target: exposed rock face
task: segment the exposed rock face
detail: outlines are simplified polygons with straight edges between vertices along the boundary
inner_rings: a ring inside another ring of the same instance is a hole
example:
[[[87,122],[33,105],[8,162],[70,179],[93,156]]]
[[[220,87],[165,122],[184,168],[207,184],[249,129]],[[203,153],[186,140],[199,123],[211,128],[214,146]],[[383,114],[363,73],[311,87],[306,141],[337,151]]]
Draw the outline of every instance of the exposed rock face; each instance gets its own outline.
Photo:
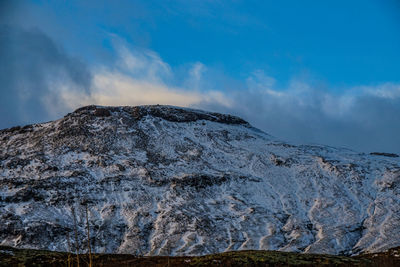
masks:
[[[242,119],[232,116],[167,106],[113,107],[90,106],[79,109],[59,120],[52,122],[8,129],[0,131],[0,244],[18,247],[67,250],[67,232],[72,239],[74,225],[71,210],[76,209],[78,233],[81,246],[85,247],[85,204],[89,207],[92,249],[98,252],[132,253],[152,255],[194,255],[242,249],[260,249],[341,254],[351,254],[368,251],[380,251],[400,245],[400,162],[398,158],[380,157],[324,146],[296,146],[282,142],[252,127]]]

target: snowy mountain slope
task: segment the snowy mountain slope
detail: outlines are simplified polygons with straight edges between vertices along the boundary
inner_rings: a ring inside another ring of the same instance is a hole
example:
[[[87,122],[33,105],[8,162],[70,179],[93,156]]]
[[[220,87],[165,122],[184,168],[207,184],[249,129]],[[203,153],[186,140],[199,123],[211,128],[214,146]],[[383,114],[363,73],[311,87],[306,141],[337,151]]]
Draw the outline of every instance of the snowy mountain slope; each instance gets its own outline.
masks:
[[[90,106],[79,109],[57,121],[0,131],[0,244],[28,248],[41,248],[55,250],[67,250],[67,232],[72,238],[74,226],[71,210],[76,209],[79,239],[83,249],[86,243],[84,204],[89,206],[92,248],[98,252],[133,253],[151,255],[195,255],[242,249],[258,249],[343,254],[381,251],[400,244],[400,159],[356,153],[352,151],[324,146],[293,145],[282,142],[254,128],[241,119],[232,116],[167,106],[113,107]]]

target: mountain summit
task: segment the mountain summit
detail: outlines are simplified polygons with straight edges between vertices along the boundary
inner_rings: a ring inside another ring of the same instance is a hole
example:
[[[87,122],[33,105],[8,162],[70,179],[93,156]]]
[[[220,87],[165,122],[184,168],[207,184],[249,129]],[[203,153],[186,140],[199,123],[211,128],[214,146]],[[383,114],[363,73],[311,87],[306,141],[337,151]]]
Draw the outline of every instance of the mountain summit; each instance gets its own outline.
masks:
[[[400,160],[396,158],[358,153],[348,150],[319,145],[295,145],[283,142],[257,129],[238,117],[178,107],[157,106],[111,107],[90,106],[81,108],[56,121],[7,129],[0,131],[0,244],[18,247],[68,251],[67,234],[72,238],[75,228],[82,248],[87,243],[86,222],[86,206],[88,211],[92,250],[99,252],[128,253],[147,255],[198,255],[232,250],[257,249],[338,254],[356,254],[362,252],[376,252],[400,245]]]

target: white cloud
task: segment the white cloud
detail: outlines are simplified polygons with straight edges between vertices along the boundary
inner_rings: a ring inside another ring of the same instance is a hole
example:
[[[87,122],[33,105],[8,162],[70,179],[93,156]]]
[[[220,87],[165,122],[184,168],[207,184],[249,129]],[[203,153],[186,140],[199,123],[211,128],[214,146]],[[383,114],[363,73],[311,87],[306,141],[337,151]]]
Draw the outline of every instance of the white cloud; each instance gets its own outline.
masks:
[[[400,134],[400,84],[386,84],[375,86],[350,88],[340,94],[316,89],[303,82],[293,82],[288,89],[281,91],[272,89],[258,90],[252,90],[240,91],[230,94],[230,107],[221,107],[216,104],[208,103],[203,103],[202,108],[238,115],[249,121],[255,126],[281,139],[302,143],[317,143],[350,148],[360,151],[370,152],[375,151],[388,151],[400,153],[400,142],[398,138]]]
[[[191,78],[197,82],[201,81],[202,75],[206,69],[205,65],[200,62],[196,62],[192,67],[189,72]]]
[[[158,82],[171,76],[172,75],[171,68],[167,63],[162,60],[158,54],[153,51],[145,49],[139,50],[130,50],[126,47],[120,44],[116,44],[116,48],[119,58],[117,64],[121,71],[127,71],[131,76],[152,81],[154,82]]]
[[[221,92],[209,90],[200,92],[198,88],[202,75],[206,68],[201,62],[195,62],[187,72],[184,81],[184,86],[172,85],[168,85],[168,81],[173,79],[174,74],[170,66],[159,57],[155,52],[147,50],[141,50],[131,51],[122,45],[118,45],[117,49],[119,57],[114,67],[98,66],[92,69],[93,78],[89,95],[76,91],[65,91],[61,90],[64,101],[72,108],[90,104],[107,105],[132,105],[155,104],[165,104],[181,106],[192,106],[200,103],[207,102],[217,103],[222,106],[230,106],[230,100]]]
[[[91,89],[93,99],[97,104],[104,105],[129,105],[152,104],[168,104],[182,106],[188,106],[199,102],[203,99],[202,95],[193,92],[180,90],[182,89],[168,87],[161,83],[157,83],[150,81],[136,79],[117,72],[103,72],[94,74],[94,80],[92,90]]]
[[[247,84],[249,88],[253,90],[257,89],[261,91],[266,90],[267,92],[274,93],[274,94],[279,93],[272,90],[271,90],[274,85],[275,85],[276,81],[273,77],[266,75],[264,71],[259,69],[253,72],[247,79]]]

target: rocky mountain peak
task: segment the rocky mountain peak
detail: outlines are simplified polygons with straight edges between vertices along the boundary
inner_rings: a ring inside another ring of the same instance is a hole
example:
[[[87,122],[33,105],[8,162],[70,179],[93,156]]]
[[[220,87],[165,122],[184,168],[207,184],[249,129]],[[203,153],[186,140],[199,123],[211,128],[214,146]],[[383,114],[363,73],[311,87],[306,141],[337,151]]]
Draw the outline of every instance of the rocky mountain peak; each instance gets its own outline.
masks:
[[[193,122],[201,120],[206,120],[220,123],[242,125],[248,125],[248,122],[238,117],[230,115],[210,112],[206,112],[201,110],[164,105],[147,105],[130,107],[132,106],[118,107],[107,107],[91,105],[79,108],[72,113],[72,116],[81,115],[88,115],[98,117],[107,117],[113,114],[117,116],[122,113],[131,115],[133,119],[139,120],[145,116],[149,116],[161,118],[168,121],[175,122]]]

